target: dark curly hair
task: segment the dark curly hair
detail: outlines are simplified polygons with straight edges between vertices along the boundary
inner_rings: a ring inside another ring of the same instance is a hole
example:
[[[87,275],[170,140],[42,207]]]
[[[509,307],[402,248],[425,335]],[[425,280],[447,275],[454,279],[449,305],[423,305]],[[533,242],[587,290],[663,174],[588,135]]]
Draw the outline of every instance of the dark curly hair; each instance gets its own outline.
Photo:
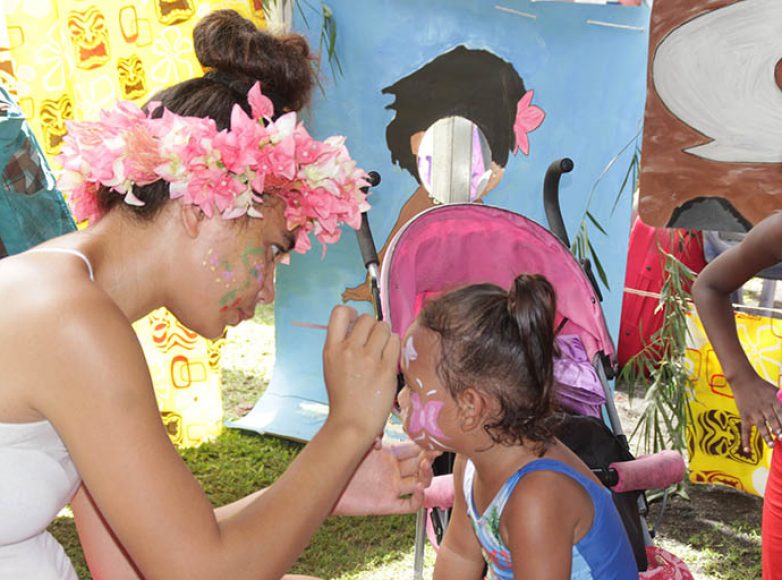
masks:
[[[246,95],[254,83],[260,80],[264,93],[274,101],[276,111],[286,110],[298,111],[308,104],[316,79],[312,64],[315,59],[305,38],[297,34],[276,36],[257,28],[254,23],[232,10],[225,9],[212,12],[199,21],[193,31],[194,49],[200,64],[210,72],[203,76],[183,81],[161,91],[148,101],[162,104],[152,115],[162,114],[163,107],[179,115],[212,118],[220,130],[229,128],[231,112],[236,103],[250,113]],[[99,206],[103,214],[120,204],[138,218],[146,220],[155,217],[169,200],[169,184],[160,179],[152,184],[134,189],[134,194],[146,203],[142,206],[133,206],[123,203],[123,197],[104,187],[98,193]]]
[[[467,387],[473,387],[496,399],[500,406],[500,411],[483,426],[494,442],[509,445],[531,442],[541,456],[551,443],[558,418],[553,386],[553,358],[556,353],[554,341],[555,333],[556,294],[548,280],[540,275],[522,274],[515,279],[509,292],[493,284],[477,284],[455,290],[425,303],[418,317],[419,324],[437,333],[441,342],[441,358],[437,371],[439,377],[454,398]]]

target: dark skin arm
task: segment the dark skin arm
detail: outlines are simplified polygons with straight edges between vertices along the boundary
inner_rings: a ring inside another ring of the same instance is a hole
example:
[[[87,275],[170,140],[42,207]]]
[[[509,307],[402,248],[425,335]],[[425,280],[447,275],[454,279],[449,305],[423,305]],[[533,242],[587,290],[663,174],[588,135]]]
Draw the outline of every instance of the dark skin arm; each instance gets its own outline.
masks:
[[[463,491],[464,458],[457,455],[454,467],[454,500],[451,518],[438,553],[433,576],[433,580],[480,580],[484,567],[484,562],[480,546],[467,514],[466,503]]]
[[[743,450],[748,453],[752,426],[756,427],[769,446],[773,446],[773,438],[782,435],[782,407],[776,397],[777,388],[758,375],[741,347],[736,329],[734,316],[729,296],[760,271],[782,260],[782,213],[776,213],[757,224],[741,242],[712,261],[699,275],[693,287],[692,295],[701,321],[723,369],[723,373],[733,392],[742,421],[741,432]]]
[[[514,492],[509,500],[502,517],[500,531],[510,552],[513,565],[514,578],[534,578],[538,580],[566,580],[571,577],[572,547],[591,527],[594,511],[588,495],[578,483],[554,472],[537,472],[527,475]]]

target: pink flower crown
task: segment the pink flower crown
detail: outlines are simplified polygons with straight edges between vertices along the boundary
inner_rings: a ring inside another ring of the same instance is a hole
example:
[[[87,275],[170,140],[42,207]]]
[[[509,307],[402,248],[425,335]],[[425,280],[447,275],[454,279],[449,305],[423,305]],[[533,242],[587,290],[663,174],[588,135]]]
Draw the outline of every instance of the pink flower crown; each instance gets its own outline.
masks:
[[[286,113],[272,122],[274,110],[271,100],[261,93],[260,84],[256,83],[248,93],[252,118],[237,104],[232,109],[230,130],[219,131],[213,119],[181,116],[166,110],[157,118],[152,118],[131,102],[119,102],[113,109],[101,111],[99,120],[94,122],[69,121],[62,151],[57,160],[63,167],[57,185],[67,195],[77,221],[100,219],[97,194],[102,185],[123,196],[126,203],[139,206],[145,203],[134,194],[134,187],[147,185],[162,179],[169,183],[170,196],[198,206],[210,218],[216,211],[226,220],[242,216],[263,217],[254,204],[263,204],[261,194],[277,195],[286,202],[285,215],[289,230],[298,229],[295,250],[304,253],[311,248],[310,231],[324,246],[339,239],[341,222],[357,230],[361,223],[361,213],[369,208],[363,187],[368,185],[367,174],[356,166],[344,145],[345,137],[330,137],[322,142],[313,139],[297,119],[295,112]],[[151,103],[149,109],[153,112],[160,105]]]

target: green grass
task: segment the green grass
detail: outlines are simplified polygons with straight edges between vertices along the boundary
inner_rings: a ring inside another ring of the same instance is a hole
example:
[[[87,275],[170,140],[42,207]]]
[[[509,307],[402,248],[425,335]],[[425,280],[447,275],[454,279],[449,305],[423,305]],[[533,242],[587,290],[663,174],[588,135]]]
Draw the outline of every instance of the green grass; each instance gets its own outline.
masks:
[[[721,580],[748,580],[761,578],[761,563],[760,559],[761,545],[759,528],[739,522],[726,525],[706,521],[705,529],[689,536],[685,542],[680,542],[672,538],[657,539],[656,544],[674,554],[685,562],[697,578]]]

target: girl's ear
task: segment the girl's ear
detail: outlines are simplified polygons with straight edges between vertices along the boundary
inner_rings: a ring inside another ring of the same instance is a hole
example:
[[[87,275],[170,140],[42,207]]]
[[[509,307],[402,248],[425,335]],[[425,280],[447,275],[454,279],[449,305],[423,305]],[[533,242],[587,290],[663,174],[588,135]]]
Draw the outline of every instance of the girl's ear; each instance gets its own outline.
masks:
[[[193,238],[197,237],[204,220],[205,216],[201,209],[198,206],[191,204],[180,203],[180,215],[182,223],[186,232],[189,237]]]
[[[456,400],[458,408],[458,415],[459,423],[463,431],[467,432],[482,428],[484,418],[488,403],[483,393],[471,387],[468,387],[457,395]]]

